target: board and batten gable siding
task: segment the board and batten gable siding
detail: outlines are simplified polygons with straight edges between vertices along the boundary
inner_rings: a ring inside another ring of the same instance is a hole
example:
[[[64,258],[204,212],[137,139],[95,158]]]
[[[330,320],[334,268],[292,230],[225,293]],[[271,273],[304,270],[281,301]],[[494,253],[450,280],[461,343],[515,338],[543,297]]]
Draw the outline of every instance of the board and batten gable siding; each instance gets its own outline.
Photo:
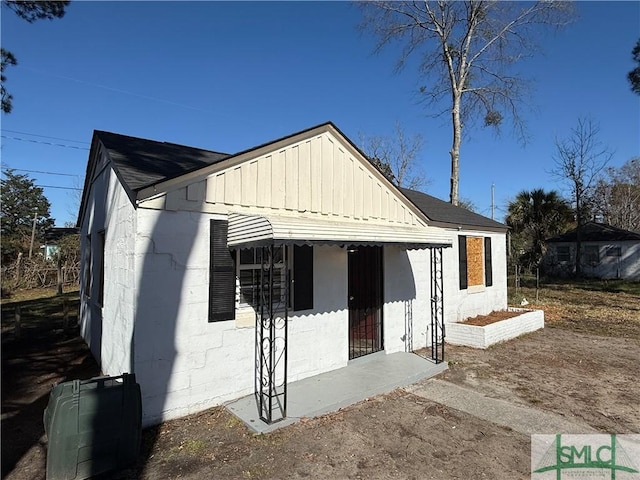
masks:
[[[458,238],[453,243],[453,248],[443,249],[444,290],[445,314],[445,322],[459,322],[474,316],[487,314],[494,310],[506,309],[507,305],[506,237],[506,233],[478,231],[462,229],[451,232],[453,236]],[[471,276],[476,285],[469,285],[469,280],[462,277],[466,272],[468,276],[469,263],[459,254],[468,255],[468,237],[477,241],[471,242],[478,254],[482,249],[482,259],[476,259],[474,268],[482,268]],[[487,249],[490,249],[490,260],[487,254]]]
[[[102,158],[94,172],[81,225],[81,244],[83,273],[81,283],[81,306],[79,319],[81,334],[100,363],[103,374],[116,375],[132,371],[132,362],[130,348],[122,348],[131,344],[132,340],[135,305],[134,270],[134,257],[136,234],[136,212],[126,192],[108,163]],[[89,261],[93,277],[91,282],[84,282],[84,271]],[[103,274],[103,298],[99,301],[100,279]],[[102,264],[104,269],[103,273],[99,271]],[[91,291],[85,291],[87,284]]]
[[[195,178],[190,183],[169,188],[167,193],[139,201],[142,208],[157,208],[177,211],[198,209],[205,212],[218,213],[236,212],[241,213],[290,215],[346,221],[368,221],[373,223],[409,226],[426,226],[424,215],[401,195],[388,185],[381,174],[374,167],[343,140],[336,137],[329,130],[319,134],[245,160],[230,167],[219,166],[219,171],[212,172],[205,178]]]

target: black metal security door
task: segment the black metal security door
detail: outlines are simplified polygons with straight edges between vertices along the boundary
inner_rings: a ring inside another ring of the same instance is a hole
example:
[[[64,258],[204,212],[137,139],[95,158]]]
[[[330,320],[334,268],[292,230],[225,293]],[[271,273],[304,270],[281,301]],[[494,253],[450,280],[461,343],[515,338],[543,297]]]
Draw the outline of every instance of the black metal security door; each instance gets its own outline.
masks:
[[[373,246],[359,247],[348,250],[348,288],[349,310],[349,360],[365,355],[379,351],[383,349],[382,321],[382,248]]]

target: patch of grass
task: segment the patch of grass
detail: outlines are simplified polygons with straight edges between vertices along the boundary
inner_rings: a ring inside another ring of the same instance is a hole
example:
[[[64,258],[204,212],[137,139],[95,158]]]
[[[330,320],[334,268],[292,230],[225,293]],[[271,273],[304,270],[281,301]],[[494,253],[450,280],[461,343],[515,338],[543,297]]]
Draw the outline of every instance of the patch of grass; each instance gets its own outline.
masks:
[[[236,428],[244,424],[243,423],[239,418],[234,415],[230,415],[225,424],[225,428],[229,429]]]
[[[464,368],[467,366],[465,362],[461,360],[458,360],[452,359],[447,361],[448,367],[449,369]]]
[[[0,299],[0,304],[4,307],[11,304],[24,302],[32,300],[41,300],[57,296],[56,295],[56,287],[47,287],[49,288],[26,289],[21,289],[13,291],[8,295],[3,295]],[[79,289],[77,285],[73,286],[65,286],[63,290],[64,294],[71,294],[75,293],[79,295]]]
[[[268,477],[271,473],[272,469],[264,465],[255,465],[247,469],[242,471],[243,478],[256,479]]]
[[[196,440],[188,439],[181,444],[179,448],[184,452],[188,454],[195,455],[200,453],[205,450],[207,445],[204,441],[200,440]]]
[[[527,298],[530,307],[545,310],[545,326],[562,328],[602,336],[613,336],[640,339],[640,282],[629,282],[614,280],[586,280],[570,282],[565,280],[551,284],[547,283],[537,291],[539,297],[536,302],[536,288],[521,287],[516,295],[512,287],[509,292],[509,302],[521,296]],[[513,306],[519,306],[519,302],[514,301]]]
[[[77,324],[80,300],[78,291],[71,291],[59,296],[55,295],[55,290],[41,290],[14,296],[10,299],[3,300],[1,318],[2,334],[15,330],[15,325],[17,308],[20,307],[20,324],[22,330],[34,332],[62,328],[65,308],[68,316],[67,327],[72,327]]]

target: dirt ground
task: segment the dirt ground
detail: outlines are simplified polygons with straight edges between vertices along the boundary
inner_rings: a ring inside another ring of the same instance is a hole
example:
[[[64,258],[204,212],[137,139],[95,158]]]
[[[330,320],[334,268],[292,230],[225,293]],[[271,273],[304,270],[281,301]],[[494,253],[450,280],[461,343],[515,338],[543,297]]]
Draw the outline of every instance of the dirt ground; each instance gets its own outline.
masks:
[[[530,478],[530,437],[399,390],[378,396],[329,415],[305,421],[266,435],[255,435],[221,406],[144,431],[141,460],[132,468],[116,474],[103,475],[101,479],[199,479],[208,478],[253,479],[301,478],[372,479],[481,479],[509,480]],[[447,346],[446,355],[450,368],[439,378],[482,392],[486,395],[558,413],[607,433],[640,433],[640,420],[638,375],[640,368],[640,296],[621,293],[568,291],[557,288],[543,293],[541,304],[547,312],[547,328],[485,350]],[[51,384],[69,378],[88,378],[97,374],[97,367],[78,338],[61,332],[59,317],[50,325],[40,324],[40,329],[53,327],[53,334],[36,334],[37,327],[19,342],[14,341],[5,321],[3,326],[2,397],[2,477],[14,480],[44,479],[46,440],[42,427],[42,414]]]

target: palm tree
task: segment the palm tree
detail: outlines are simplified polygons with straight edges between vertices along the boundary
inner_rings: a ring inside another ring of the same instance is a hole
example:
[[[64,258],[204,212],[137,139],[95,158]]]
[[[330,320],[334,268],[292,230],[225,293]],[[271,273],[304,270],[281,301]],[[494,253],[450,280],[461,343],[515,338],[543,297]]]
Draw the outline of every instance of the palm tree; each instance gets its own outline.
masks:
[[[542,189],[536,189],[531,191],[521,191],[508,206],[507,225],[511,228],[512,242],[519,250],[518,261],[521,266],[530,268],[539,266],[546,249],[546,239],[566,231],[573,220],[572,210],[568,202],[564,199],[554,190],[546,192]]]

